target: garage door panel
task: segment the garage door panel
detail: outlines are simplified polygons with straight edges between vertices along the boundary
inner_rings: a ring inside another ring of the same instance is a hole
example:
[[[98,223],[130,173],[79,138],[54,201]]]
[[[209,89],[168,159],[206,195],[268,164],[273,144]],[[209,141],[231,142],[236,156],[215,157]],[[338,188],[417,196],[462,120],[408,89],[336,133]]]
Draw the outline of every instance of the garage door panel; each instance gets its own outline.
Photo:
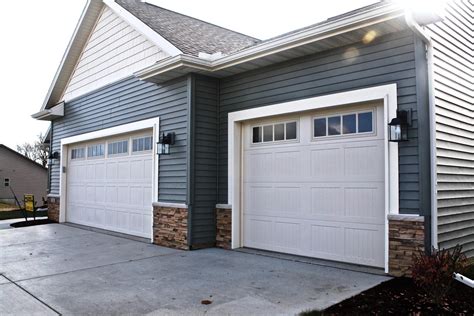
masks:
[[[311,116],[304,114],[299,117],[299,140],[288,143],[251,143],[251,123],[245,126],[243,165],[243,246],[341,261],[383,267],[384,251],[385,204],[384,173],[384,144],[383,135],[375,133],[326,138],[321,141],[312,137]],[[378,111],[380,122],[383,111]]]
[[[383,222],[384,216],[382,211],[384,206],[383,199],[384,194],[383,189],[380,187],[345,187],[343,196],[345,207],[345,216],[350,217],[364,218],[378,220],[378,222]]]
[[[343,196],[343,188],[339,186],[340,187],[311,187],[311,215],[316,217],[324,215],[339,216],[344,216],[344,199],[339,198]]]
[[[341,178],[344,174],[344,163],[342,153],[342,148],[319,148],[311,150],[311,167],[306,170],[311,170],[311,181],[335,181]]]
[[[369,146],[348,147],[344,148],[344,177],[347,179],[363,181],[383,181],[384,169],[383,149],[381,145],[374,144]]]
[[[332,226],[326,223],[323,225],[311,225],[311,239],[310,250],[313,255],[319,257],[328,257],[332,259],[336,257],[343,258],[344,252],[344,228],[339,226]]]

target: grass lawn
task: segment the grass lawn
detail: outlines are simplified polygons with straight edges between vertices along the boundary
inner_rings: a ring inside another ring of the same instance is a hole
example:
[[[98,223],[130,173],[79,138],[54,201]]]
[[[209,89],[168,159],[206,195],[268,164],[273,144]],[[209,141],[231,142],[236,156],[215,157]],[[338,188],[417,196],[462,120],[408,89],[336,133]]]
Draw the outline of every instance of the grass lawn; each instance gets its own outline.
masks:
[[[310,311],[301,313],[301,316],[316,315],[474,315],[474,289],[453,279],[453,286],[445,299],[440,306],[435,305],[422,289],[417,288],[411,278],[394,278],[344,301],[338,304],[334,305],[323,311]],[[471,279],[474,279],[474,258],[469,268],[462,274]]]

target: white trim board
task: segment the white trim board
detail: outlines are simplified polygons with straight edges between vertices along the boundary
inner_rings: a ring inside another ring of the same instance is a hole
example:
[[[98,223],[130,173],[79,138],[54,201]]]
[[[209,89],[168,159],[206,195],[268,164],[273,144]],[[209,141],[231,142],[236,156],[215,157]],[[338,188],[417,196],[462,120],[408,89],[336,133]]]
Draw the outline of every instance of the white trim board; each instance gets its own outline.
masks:
[[[242,244],[241,204],[242,158],[242,122],[253,119],[294,113],[370,101],[382,101],[384,106],[384,122],[385,126],[396,116],[397,106],[397,87],[395,83],[386,85],[362,89],[305,99],[234,112],[228,114],[228,204],[232,205],[232,249],[240,248]],[[385,256],[385,272],[388,272],[388,214],[399,214],[399,173],[398,144],[388,142],[388,128],[384,128],[383,131],[385,142]]]
[[[158,200],[158,185],[159,159],[157,153],[157,147],[156,143],[159,138],[159,117],[153,118],[117,126],[83,134],[61,139],[60,154],[60,184],[59,188],[60,204],[59,222],[62,223],[66,221],[67,187],[68,145],[90,140],[108,137],[152,128],[153,130],[153,148],[152,153],[153,159],[152,194],[153,194],[151,203]],[[153,243],[153,221],[151,221],[151,240]],[[152,215],[153,217],[153,209],[151,208]]]

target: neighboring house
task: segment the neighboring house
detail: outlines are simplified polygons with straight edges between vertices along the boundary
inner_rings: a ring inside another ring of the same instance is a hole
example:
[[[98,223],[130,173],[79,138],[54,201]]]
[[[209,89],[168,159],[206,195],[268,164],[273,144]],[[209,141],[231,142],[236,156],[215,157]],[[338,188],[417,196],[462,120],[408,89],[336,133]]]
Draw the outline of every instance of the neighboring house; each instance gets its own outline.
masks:
[[[262,41],[137,0],[91,0],[87,5],[41,109],[33,118],[51,121],[52,151],[61,158],[51,167],[51,173],[50,218],[149,238],[156,244],[184,249],[218,246],[228,248],[247,247],[377,267],[397,276],[409,272],[413,252],[420,248],[463,246],[467,255],[474,256],[474,187],[473,26],[474,2],[462,0],[449,3],[442,19],[436,14],[411,14],[388,2],[380,2],[268,40]],[[408,141],[398,143],[389,141],[389,124],[397,116],[408,121]],[[156,155],[161,134],[175,133],[169,155]]]
[[[0,201],[12,204],[16,204],[14,193],[23,206],[23,196],[26,194],[34,194],[38,206],[43,205],[43,199],[46,200],[47,196],[47,183],[48,171],[45,167],[17,152],[4,145],[0,144]],[[14,195],[12,192],[13,188]]]

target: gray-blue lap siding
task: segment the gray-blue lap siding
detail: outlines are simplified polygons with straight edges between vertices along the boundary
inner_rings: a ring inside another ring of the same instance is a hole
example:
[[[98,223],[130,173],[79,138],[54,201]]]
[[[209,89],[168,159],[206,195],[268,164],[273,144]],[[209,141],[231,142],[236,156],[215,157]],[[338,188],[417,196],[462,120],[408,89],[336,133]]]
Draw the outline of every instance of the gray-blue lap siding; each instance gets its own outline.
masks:
[[[215,210],[217,199],[218,158],[217,153],[219,136],[218,135],[218,91],[219,85],[218,80],[201,76],[193,76],[192,93],[192,111],[191,116],[192,120],[190,136],[191,138],[191,158],[192,162],[191,169],[190,194],[190,217],[191,226],[190,229],[190,242],[193,248],[201,247],[211,245],[215,242],[216,233]]]
[[[418,131],[417,77],[415,65],[415,39],[411,32],[402,32],[382,37],[367,45],[361,43],[324,52],[225,78],[220,81],[219,98],[219,128],[218,203],[227,203],[227,169],[228,113],[236,111],[339,92],[387,84],[397,83],[398,109],[413,109],[413,123],[409,130],[409,142],[399,144],[400,196],[400,212],[418,214],[423,208],[420,204],[420,183],[426,183],[420,179],[420,153]],[[352,54],[345,54],[350,48]]]
[[[161,85],[140,81],[135,78],[128,78],[121,81],[88,94],[66,104],[64,117],[53,121],[52,147],[54,151],[60,151],[60,141],[64,138],[151,118],[160,116],[160,130],[165,132],[172,131],[176,133],[176,143],[172,149],[172,155],[159,157],[159,200],[168,202],[187,203],[187,157],[188,135],[188,109],[189,105],[188,84],[187,78],[178,79]],[[55,163],[51,171],[51,194],[59,194],[59,164]]]

